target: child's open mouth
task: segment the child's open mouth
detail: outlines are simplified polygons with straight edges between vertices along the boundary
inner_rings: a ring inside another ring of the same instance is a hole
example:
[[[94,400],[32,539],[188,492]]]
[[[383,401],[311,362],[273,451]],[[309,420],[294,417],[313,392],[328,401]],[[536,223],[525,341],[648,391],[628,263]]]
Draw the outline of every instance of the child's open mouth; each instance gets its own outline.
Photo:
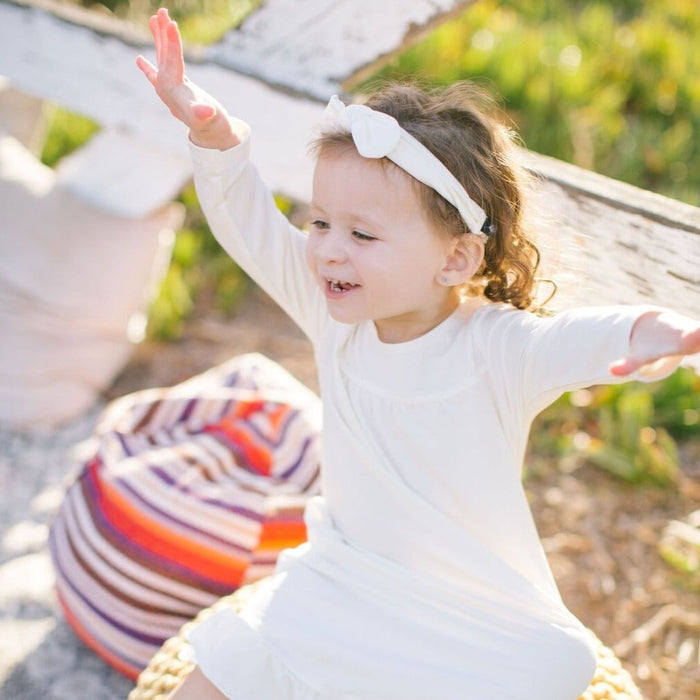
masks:
[[[334,293],[343,293],[348,291],[359,286],[359,285],[351,283],[333,279],[325,279],[329,290]]]

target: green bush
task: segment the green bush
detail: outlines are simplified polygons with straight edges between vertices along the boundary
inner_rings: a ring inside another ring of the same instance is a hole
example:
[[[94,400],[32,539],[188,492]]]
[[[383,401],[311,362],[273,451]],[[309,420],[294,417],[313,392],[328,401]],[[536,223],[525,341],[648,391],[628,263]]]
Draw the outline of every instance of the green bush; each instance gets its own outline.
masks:
[[[568,1],[480,0],[456,19],[438,28],[429,38],[398,57],[373,79],[421,77],[434,84],[446,84],[463,79],[477,79],[494,85],[525,143],[530,149],[693,204],[700,204],[700,93],[700,52],[696,38],[700,35],[700,14],[696,0],[656,0],[616,2]]]
[[[67,155],[85,143],[99,130],[99,126],[89,119],[73,113],[55,105],[49,104],[44,109],[44,117],[46,124],[46,133],[40,159],[47,166],[54,167],[60,159]]]
[[[541,414],[534,422],[531,439],[531,451],[555,459],[569,458],[576,455],[627,481],[668,485],[677,480],[679,463],[676,441],[697,437],[700,432],[700,377],[687,368],[681,368],[667,379],[649,384],[631,383],[598,387],[566,394]]]
[[[223,250],[211,233],[198,202],[194,188],[191,184],[181,193],[180,200],[185,206],[187,213],[185,224],[177,233],[170,266],[149,314],[148,333],[150,337],[168,340],[176,339],[182,334],[185,322],[195,309],[198,301],[225,314],[232,313],[248,287],[248,279],[236,264]]]

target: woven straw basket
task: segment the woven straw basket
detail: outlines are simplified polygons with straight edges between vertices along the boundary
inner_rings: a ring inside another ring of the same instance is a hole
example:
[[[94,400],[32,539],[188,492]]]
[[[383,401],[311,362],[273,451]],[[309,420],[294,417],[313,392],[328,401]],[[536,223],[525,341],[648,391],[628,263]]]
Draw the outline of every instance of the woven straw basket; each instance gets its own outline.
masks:
[[[129,695],[127,700],[164,700],[193,668],[193,664],[180,658],[180,653],[187,644],[185,635],[191,627],[219,610],[230,608],[238,611],[255,590],[256,584],[250,584],[239,589],[234,593],[219,600],[212,606],[201,611],[194,620],[183,625],[178,634],[166,641],[140,675],[136,685]],[[599,641],[597,650],[598,666],[594,679],[589,687],[579,700],[642,700],[642,695],[630,676],[623,668],[614,653]]]

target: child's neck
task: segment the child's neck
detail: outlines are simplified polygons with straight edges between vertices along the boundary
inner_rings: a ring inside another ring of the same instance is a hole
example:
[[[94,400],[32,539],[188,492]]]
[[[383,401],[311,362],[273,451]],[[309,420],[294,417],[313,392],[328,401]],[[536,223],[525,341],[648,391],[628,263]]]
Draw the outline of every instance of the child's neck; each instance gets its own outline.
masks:
[[[436,314],[429,319],[417,319],[413,317],[409,317],[404,320],[393,318],[388,322],[378,319],[374,321],[377,334],[380,341],[386,344],[395,344],[409,342],[426,334],[438,326],[453,314],[460,304],[460,299],[456,296]]]

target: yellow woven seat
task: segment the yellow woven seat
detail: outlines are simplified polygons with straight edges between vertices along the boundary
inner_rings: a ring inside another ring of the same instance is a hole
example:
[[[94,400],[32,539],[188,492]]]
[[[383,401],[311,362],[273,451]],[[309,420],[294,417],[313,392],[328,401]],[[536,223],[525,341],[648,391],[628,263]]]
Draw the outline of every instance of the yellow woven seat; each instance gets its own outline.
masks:
[[[181,652],[187,643],[185,635],[189,629],[203,619],[224,608],[232,608],[238,611],[255,590],[256,584],[250,584],[239,589],[234,593],[219,600],[212,606],[201,611],[194,620],[183,625],[178,634],[166,641],[139,676],[136,685],[129,695],[127,700],[164,700],[167,696],[192,669],[194,664],[181,658]],[[619,660],[610,649],[599,642],[597,650],[598,666],[594,679],[589,687],[579,700],[642,700],[642,695],[630,676],[622,667]]]

